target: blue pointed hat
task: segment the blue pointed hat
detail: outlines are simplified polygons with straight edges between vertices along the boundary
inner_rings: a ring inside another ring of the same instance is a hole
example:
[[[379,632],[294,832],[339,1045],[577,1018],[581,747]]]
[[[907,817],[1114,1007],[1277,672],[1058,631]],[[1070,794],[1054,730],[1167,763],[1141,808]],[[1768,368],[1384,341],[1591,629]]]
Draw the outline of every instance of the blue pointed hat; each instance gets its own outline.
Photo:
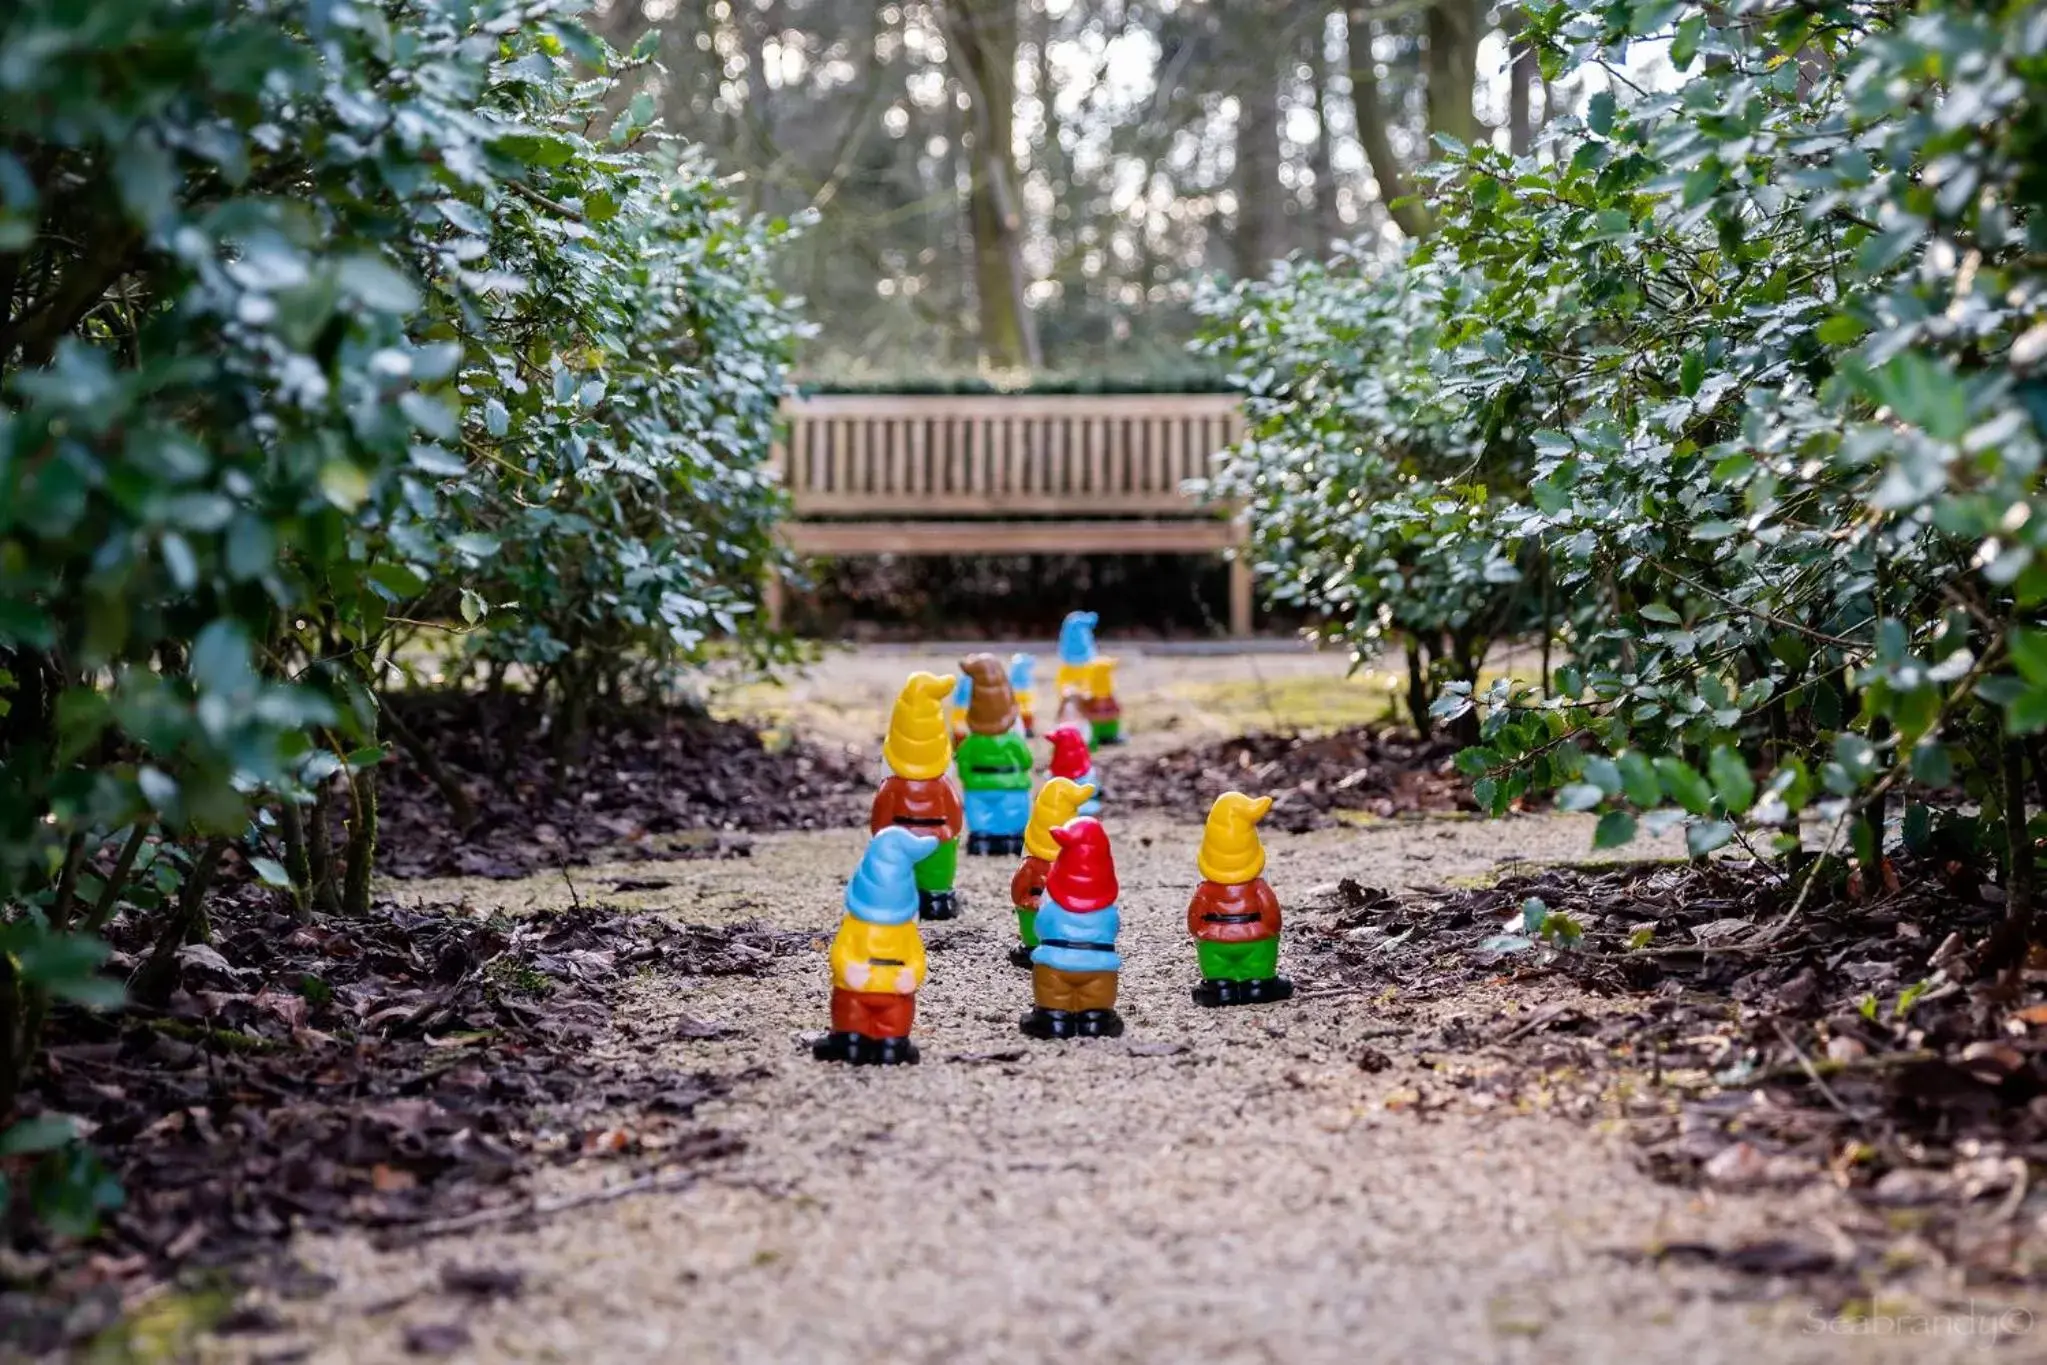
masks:
[[[844,903],[846,911],[855,918],[874,923],[901,924],[915,917],[919,908],[919,896],[914,877],[914,866],[937,849],[940,842],[935,836],[917,834],[898,826],[888,826],[873,835],[847,888]]]
[[[1095,658],[1094,630],[1098,623],[1098,615],[1093,612],[1074,611],[1068,614],[1062,622],[1059,643],[1059,655],[1062,662],[1071,665],[1086,664]]]

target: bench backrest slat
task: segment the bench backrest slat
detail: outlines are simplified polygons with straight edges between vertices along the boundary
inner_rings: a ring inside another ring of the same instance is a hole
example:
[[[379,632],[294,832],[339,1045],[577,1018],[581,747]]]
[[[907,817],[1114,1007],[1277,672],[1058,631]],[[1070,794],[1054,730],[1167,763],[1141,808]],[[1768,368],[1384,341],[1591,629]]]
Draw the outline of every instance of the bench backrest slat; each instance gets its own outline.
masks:
[[[994,515],[1014,513],[1181,516],[1207,514],[1181,490],[1184,481],[1205,476],[1215,455],[1238,437],[1242,426],[1235,397],[1224,394],[1133,394],[1129,395],[823,395],[789,398],[783,406],[787,434],[775,457],[799,515]]]

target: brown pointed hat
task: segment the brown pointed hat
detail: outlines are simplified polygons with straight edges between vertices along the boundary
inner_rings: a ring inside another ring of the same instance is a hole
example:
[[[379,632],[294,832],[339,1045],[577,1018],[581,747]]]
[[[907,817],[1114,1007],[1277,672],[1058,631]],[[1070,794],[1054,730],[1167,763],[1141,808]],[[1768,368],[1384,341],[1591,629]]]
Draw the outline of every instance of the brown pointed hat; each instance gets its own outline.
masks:
[[[1004,663],[993,654],[977,653],[961,660],[961,670],[973,681],[967,716],[968,727],[974,734],[997,735],[1007,733],[1018,723],[1019,715]]]

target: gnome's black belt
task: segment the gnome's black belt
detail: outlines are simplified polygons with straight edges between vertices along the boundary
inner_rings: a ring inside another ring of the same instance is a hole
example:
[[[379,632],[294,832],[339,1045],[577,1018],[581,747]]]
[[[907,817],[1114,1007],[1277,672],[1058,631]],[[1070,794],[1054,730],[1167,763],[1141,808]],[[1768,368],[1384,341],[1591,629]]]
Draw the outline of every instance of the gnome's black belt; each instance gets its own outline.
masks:
[[[1013,775],[1024,773],[1028,770],[1012,766],[994,766],[977,764],[968,766],[966,771],[978,774]]]
[[[867,960],[870,966],[893,967],[899,968],[906,965],[902,960],[878,957],[871,957]]]
[[[1231,913],[1204,913],[1203,918],[1204,922],[1215,924],[1238,924],[1259,922],[1262,917],[1258,912],[1233,912]]]
[[[893,819],[892,823],[899,826],[922,826],[943,827],[947,822],[946,817],[924,817],[898,816]]]
[[[1109,944],[1048,938],[1042,938],[1038,941],[1043,946],[1062,949],[1109,953],[1114,952],[1113,942]]]

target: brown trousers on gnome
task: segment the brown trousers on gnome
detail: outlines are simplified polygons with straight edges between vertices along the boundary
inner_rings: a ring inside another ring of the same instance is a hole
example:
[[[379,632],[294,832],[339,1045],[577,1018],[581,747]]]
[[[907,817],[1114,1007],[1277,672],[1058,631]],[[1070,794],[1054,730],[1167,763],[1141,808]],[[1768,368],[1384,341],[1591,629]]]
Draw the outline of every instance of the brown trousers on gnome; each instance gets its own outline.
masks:
[[[1118,973],[1113,971],[1081,972],[1064,971],[1039,964],[1033,964],[1033,990],[1035,1003],[1043,1009],[1072,1012],[1113,1009],[1116,1001]]]

